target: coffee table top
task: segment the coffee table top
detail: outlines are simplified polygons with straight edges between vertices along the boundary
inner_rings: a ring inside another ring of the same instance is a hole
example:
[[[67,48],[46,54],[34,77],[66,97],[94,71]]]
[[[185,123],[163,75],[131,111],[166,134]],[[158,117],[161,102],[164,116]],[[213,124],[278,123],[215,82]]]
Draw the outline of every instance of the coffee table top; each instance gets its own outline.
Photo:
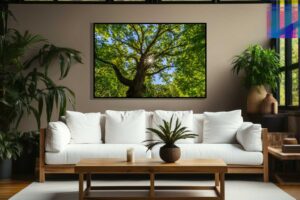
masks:
[[[75,167],[75,172],[80,173],[147,173],[151,172],[160,173],[208,173],[227,172],[227,165],[223,160],[219,159],[202,159],[184,160],[180,160],[175,163],[166,163],[160,160],[149,159],[141,160],[137,160],[132,163],[127,162],[121,159],[82,159]]]

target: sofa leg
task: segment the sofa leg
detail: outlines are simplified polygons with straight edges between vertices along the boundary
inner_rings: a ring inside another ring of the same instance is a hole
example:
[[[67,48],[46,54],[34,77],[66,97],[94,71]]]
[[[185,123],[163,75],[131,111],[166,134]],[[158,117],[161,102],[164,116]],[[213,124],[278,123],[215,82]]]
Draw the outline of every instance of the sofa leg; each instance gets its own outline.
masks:
[[[265,172],[263,175],[264,182],[269,182],[269,176],[268,172]]]
[[[45,172],[44,168],[40,168],[39,171],[39,182],[43,183],[44,181],[45,183]]]

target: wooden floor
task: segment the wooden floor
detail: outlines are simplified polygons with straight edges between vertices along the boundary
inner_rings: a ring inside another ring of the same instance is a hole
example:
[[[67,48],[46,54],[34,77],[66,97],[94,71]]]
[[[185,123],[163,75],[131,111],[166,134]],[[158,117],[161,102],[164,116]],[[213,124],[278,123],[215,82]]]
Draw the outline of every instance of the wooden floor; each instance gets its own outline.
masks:
[[[13,195],[17,193],[29,185],[32,181],[26,180],[0,180],[0,200],[6,200],[13,196]]]
[[[280,186],[279,184],[279,187],[283,190],[288,193],[295,198],[297,199],[295,200],[300,200],[300,185],[296,186]]]
[[[6,200],[13,196],[15,194],[22,190],[24,188],[28,186],[32,181],[33,180],[0,180],[0,200]],[[300,200],[300,185],[298,186],[278,186],[282,189],[298,200]]]

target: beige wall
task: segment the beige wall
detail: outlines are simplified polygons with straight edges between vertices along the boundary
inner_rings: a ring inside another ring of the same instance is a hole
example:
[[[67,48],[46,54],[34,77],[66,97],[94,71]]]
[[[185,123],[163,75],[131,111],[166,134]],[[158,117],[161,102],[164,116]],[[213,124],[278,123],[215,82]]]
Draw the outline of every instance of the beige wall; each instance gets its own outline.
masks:
[[[63,84],[74,90],[77,96],[77,110],[85,112],[96,111],[104,112],[107,109],[125,110],[142,108],[148,110],[160,109],[175,110],[179,110],[192,109],[196,112],[226,110],[241,108],[244,101],[244,91],[241,86],[238,78],[232,75],[231,70],[231,62],[234,55],[238,54],[250,44],[258,43],[266,45],[268,41],[266,32],[267,16],[267,4],[245,4],[241,5],[11,5],[10,8],[18,19],[17,28],[23,30],[27,29],[31,32],[40,34],[49,39],[49,41],[61,46],[68,46],[82,51],[84,64],[75,66],[71,71],[67,79],[56,83]],[[95,22],[207,22],[207,99],[92,99],[92,92],[92,25]],[[23,127],[32,127],[33,125],[30,119],[26,118],[23,122]],[[57,77],[59,71],[52,71],[51,75]]]

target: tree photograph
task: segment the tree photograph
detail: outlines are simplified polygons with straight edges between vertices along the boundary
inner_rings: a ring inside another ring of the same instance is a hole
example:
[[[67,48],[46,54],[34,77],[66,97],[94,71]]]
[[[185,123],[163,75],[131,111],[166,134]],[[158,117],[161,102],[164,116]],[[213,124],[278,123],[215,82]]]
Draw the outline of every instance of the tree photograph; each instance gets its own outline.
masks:
[[[202,23],[170,24],[104,24],[96,23],[94,26],[94,98],[106,97],[145,98],[179,98],[177,97],[201,98],[206,97],[206,24]]]

